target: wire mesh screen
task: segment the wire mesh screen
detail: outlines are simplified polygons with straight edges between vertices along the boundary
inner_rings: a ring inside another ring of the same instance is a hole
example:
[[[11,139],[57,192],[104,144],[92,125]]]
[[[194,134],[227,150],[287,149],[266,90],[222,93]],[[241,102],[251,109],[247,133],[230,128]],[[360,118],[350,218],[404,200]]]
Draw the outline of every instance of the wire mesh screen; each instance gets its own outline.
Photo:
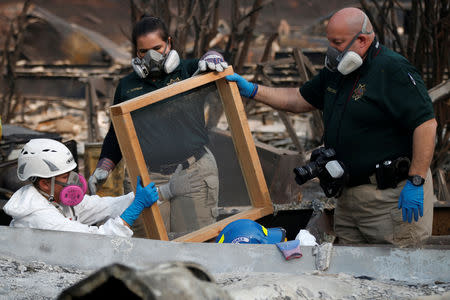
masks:
[[[163,199],[160,208],[170,238],[174,238],[184,234],[198,229],[231,215],[250,208],[251,203],[230,133],[225,129],[229,126],[223,113],[220,119],[221,128],[206,126],[208,120],[211,116],[211,111],[221,102],[216,84],[213,82],[160,101],[131,112],[131,115],[138,139],[151,180],[159,187],[170,181],[173,176],[188,178],[188,181],[179,180],[174,188],[176,195],[169,199]]]

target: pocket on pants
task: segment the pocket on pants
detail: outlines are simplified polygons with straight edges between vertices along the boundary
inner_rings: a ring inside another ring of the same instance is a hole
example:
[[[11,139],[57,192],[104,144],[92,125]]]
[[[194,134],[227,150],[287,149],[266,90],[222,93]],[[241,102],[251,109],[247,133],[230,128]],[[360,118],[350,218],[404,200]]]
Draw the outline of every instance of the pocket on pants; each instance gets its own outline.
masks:
[[[205,206],[210,208],[211,218],[212,216],[215,220],[216,219],[218,215],[218,200],[219,184],[219,180],[217,176],[211,175],[212,176],[207,176],[204,180],[205,183],[207,187],[207,195],[205,203]]]
[[[403,247],[413,245],[418,242],[417,237],[415,233],[414,227],[412,223],[404,222],[402,215],[402,209],[398,209],[397,207],[391,210],[391,214],[393,225],[393,244],[397,246]]]

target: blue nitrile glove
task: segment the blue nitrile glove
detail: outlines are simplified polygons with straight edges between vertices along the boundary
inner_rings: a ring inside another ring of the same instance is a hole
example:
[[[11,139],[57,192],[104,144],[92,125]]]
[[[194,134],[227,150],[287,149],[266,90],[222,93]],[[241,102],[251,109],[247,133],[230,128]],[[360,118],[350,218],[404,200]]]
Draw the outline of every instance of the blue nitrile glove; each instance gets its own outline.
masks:
[[[235,73],[231,75],[227,75],[225,78],[229,81],[233,81],[237,83],[239,90],[240,94],[245,97],[249,98],[253,98],[257,93],[258,89],[258,85],[253,83],[249,82],[245,79],[236,73]]]
[[[124,211],[120,217],[129,225],[132,226],[134,222],[142,212],[144,208],[152,206],[159,198],[157,189],[153,182],[149,184],[144,188],[142,185],[140,175],[137,178],[137,184],[135,198],[131,205]]]
[[[398,209],[402,208],[403,221],[409,220],[408,221],[410,224],[412,221],[412,216],[414,213],[414,220],[417,222],[419,218],[423,216],[423,205],[424,195],[423,186],[414,186],[408,179],[400,195],[398,203]]]

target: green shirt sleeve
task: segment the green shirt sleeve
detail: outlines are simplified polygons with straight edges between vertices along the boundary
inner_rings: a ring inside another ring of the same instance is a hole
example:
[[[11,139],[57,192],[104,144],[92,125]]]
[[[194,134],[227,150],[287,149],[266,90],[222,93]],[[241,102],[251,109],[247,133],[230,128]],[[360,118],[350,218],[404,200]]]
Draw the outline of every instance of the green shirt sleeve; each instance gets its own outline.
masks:
[[[304,99],[319,110],[323,110],[324,104],[325,80],[325,74],[328,70],[322,69],[319,73],[301,87],[300,88],[300,93]]]
[[[115,91],[113,102],[114,105],[119,104],[121,101],[121,96],[122,84],[120,80],[119,83]]]
[[[391,114],[403,127],[412,131],[424,122],[434,118],[434,112],[432,102],[428,94],[425,84],[417,70],[411,64],[402,64],[399,66],[391,69],[389,73],[390,76],[386,76],[384,80],[385,96],[385,104],[387,109]]]
[[[185,61],[186,63],[186,68],[189,74],[189,76],[192,76],[194,74],[198,67],[198,63],[199,59],[189,59]]]

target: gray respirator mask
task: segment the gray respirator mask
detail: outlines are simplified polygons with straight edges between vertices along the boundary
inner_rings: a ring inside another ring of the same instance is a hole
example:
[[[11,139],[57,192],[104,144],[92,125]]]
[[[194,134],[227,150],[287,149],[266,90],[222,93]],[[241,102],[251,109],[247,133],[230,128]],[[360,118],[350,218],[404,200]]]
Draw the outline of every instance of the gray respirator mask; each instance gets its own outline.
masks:
[[[132,59],[131,64],[134,70],[140,78],[145,78],[148,76],[152,78],[159,77],[165,73],[169,74],[175,70],[178,66],[180,62],[179,56],[176,50],[171,50],[166,54],[164,55],[152,49],[147,51],[147,52],[143,58],[136,57]],[[165,54],[168,42],[167,43],[164,52]]]
[[[333,72],[339,71],[341,74],[346,75],[356,70],[362,65],[363,61],[361,57],[357,53],[353,51],[349,51],[349,49],[361,34],[371,34],[372,31],[368,32],[366,28],[367,24],[367,17],[365,15],[363,25],[361,31],[356,34],[344,50],[341,52],[334,48],[329,46],[327,50],[325,60],[325,64],[326,68]]]

